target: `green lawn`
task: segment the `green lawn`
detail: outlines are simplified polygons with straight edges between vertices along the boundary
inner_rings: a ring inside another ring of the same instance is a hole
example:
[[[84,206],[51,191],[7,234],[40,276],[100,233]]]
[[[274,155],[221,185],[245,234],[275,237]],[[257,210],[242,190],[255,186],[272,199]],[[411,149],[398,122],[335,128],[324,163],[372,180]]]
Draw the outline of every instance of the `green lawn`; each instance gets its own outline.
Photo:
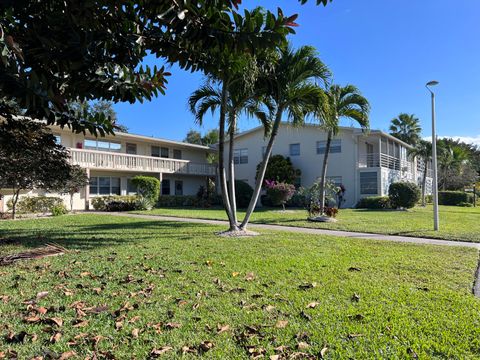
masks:
[[[15,351],[20,359],[26,359],[75,351],[79,358],[92,358],[94,351],[98,358],[147,359],[152,350],[173,347],[162,358],[180,358],[183,350],[207,349],[211,343],[215,346],[203,354],[207,359],[240,359],[264,352],[267,359],[283,350],[286,358],[297,351],[316,356],[326,347],[325,359],[401,359],[405,358],[436,359],[480,358],[480,301],[470,294],[479,253],[470,248],[426,246],[277,232],[263,232],[259,237],[238,239],[217,237],[214,233],[224,227],[96,215],[78,215],[46,219],[0,222],[0,254],[6,254],[54,241],[72,250],[68,254],[0,268],[0,354]],[[46,297],[37,300],[35,295],[48,290]],[[186,353],[185,358],[195,358],[194,353]],[[351,297],[358,294],[359,302]]]
[[[433,219],[432,206],[425,208],[418,207],[408,211],[386,211],[355,209],[340,209],[337,223],[313,223],[306,220],[307,215],[305,210],[288,210],[284,212],[277,209],[257,209],[252,216],[252,223],[260,223],[338,230],[399,235],[424,237],[453,240],[459,240],[475,242],[480,242],[480,207],[473,208],[446,206],[440,206],[440,232],[433,232]],[[157,215],[163,215],[209,219],[227,219],[224,209],[189,209],[161,208],[138,213]],[[243,218],[244,212],[239,211],[239,217]]]

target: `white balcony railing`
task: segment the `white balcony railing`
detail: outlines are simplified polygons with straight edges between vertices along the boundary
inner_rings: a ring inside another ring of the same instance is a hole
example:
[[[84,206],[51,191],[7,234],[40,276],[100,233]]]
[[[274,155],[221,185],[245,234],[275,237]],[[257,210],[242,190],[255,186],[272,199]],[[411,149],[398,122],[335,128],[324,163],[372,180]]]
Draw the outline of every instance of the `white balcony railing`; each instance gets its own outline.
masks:
[[[69,149],[71,156],[71,160],[72,164],[91,169],[116,170],[123,170],[145,172],[170,173],[194,175],[215,176],[216,172],[216,165],[205,163],[196,163],[185,160],[174,159],[144,156],[121,153],[106,152],[81,149]]]
[[[374,168],[382,167],[405,172],[413,173],[414,167],[413,163],[407,160],[396,158],[386,154],[373,153],[369,154],[364,154],[359,157],[358,163],[358,167],[363,168],[369,167]]]

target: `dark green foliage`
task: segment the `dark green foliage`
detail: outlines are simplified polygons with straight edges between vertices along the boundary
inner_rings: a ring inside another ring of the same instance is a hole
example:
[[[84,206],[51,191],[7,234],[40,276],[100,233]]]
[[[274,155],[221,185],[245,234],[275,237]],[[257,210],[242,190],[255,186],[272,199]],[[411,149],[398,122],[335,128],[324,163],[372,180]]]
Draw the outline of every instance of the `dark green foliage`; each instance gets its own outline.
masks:
[[[146,198],[154,204],[157,202],[160,192],[160,182],[158,178],[147,176],[136,176],[131,179],[132,184],[137,188],[138,194],[142,197]]]
[[[138,198],[137,196],[100,196],[92,199],[91,201],[93,208],[97,211],[127,211],[136,210],[136,202]]]
[[[295,184],[296,180],[301,174],[301,169],[295,169],[289,157],[285,157],[281,155],[272,155],[267,166],[267,167],[264,179],[273,181],[282,182],[289,184]],[[261,162],[257,166],[257,175],[261,166]]]
[[[21,197],[18,201],[16,209],[18,213],[26,214],[27,213],[44,213],[52,212],[53,207],[64,206],[63,200],[58,197],[53,197],[41,196],[31,197],[27,196],[25,197]],[[12,198],[7,204],[8,209],[12,209],[13,205]]]
[[[440,205],[443,205],[458,206],[462,203],[473,203],[473,195],[462,191],[439,191],[438,196],[438,201]]]
[[[204,198],[192,195],[184,195],[180,196],[176,195],[161,195],[157,203],[157,207],[208,207],[212,206],[221,205],[222,201],[220,196],[216,194],[212,194],[207,202]]]
[[[359,200],[355,206],[355,208],[360,209],[391,209],[392,207],[389,196],[368,196],[370,197],[365,197]]]
[[[419,202],[421,195],[420,188],[416,184],[409,182],[398,182],[390,184],[389,189],[389,196],[391,204],[393,208],[402,208],[407,209],[412,208]]]
[[[244,208],[248,207],[253,191],[252,187],[247,183],[243,181],[239,180],[235,180],[235,193],[237,204],[239,208]]]

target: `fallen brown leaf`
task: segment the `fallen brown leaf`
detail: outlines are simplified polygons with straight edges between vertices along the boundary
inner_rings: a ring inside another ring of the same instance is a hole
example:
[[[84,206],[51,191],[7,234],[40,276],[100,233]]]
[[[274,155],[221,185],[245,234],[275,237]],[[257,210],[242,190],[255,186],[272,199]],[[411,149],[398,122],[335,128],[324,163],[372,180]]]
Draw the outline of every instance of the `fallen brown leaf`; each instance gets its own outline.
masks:
[[[318,285],[314,282],[310,283],[307,283],[299,285],[299,289],[302,290],[306,290],[311,289],[316,287]]]
[[[217,332],[218,334],[229,331],[230,330],[230,326],[227,324],[228,325],[224,325],[218,324],[217,327]]]
[[[59,341],[62,336],[63,335],[59,332],[56,333],[50,337],[50,343],[55,343]]]
[[[88,325],[89,321],[87,320],[80,321],[76,320],[78,321],[74,321],[73,327],[76,328],[84,327]]]
[[[37,292],[36,298],[39,299],[46,298],[44,297],[48,296],[49,292],[47,291],[43,291],[38,293]]]
[[[165,323],[165,328],[170,330],[173,329],[180,328],[181,326],[181,324],[180,323],[170,322],[166,324]]]
[[[69,351],[62,353],[58,360],[64,360],[69,359],[77,355],[75,351],[71,350],[72,351]]]
[[[158,349],[153,349],[150,354],[152,356],[159,356],[165,354],[165,353],[170,351],[173,350],[173,347],[169,346],[164,346]]]
[[[325,358],[327,351],[328,353],[328,348],[326,345],[325,348],[324,346],[320,352],[320,355],[322,359]]]
[[[308,343],[304,342],[300,342],[297,344],[297,348],[300,350],[304,350],[309,348],[311,346]]]
[[[250,272],[246,274],[245,279],[247,281],[253,281],[255,278],[255,274],[252,272]]]
[[[275,326],[277,328],[285,328],[287,326],[288,322],[287,320],[278,320]]]
[[[136,328],[134,329],[133,329],[131,333],[132,337],[137,338],[138,338],[139,334],[139,330],[140,329]]]
[[[319,302],[312,302],[308,304],[307,304],[306,308],[310,308],[312,309],[316,308],[319,304]]]

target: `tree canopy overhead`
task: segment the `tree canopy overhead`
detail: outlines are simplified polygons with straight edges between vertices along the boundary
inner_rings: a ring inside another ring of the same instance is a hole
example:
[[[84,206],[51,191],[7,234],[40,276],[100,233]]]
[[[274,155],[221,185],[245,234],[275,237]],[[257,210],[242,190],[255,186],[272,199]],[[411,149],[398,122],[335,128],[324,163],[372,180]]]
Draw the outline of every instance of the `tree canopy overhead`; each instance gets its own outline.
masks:
[[[296,15],[285,16],[279,8],[276,14],[260,9],[237,11],[240,0],[191,0],[179,2],[175,1],[129,0],[119,2],[111,0],[86,1],[66,0],[33,1],[28,0],[5,0],[0,5],[0,114],[8,119],[18,113],[17,108],[23,109],[25,115],[34,118],[46,119],[47,123],[70,127],[77,132],[88,130],[95,134],[113,131],[109,117],[99,114],[86,120],[78,120],[68,105],[72,101],[100,100],[130,102],[148,100],[160,93],[164,93],[169,73],[163,68],[141,66],[142,60],[149,52],[169,63],[175,63],[185,70],[200,70],[210,73],[218,66],[212,59],[221,52],[237,53],[252,52],[262,48],[275,47],[285,42],[286,35],[294,32]],[[327,4],[330,0],[317,0],[317,3]]]

